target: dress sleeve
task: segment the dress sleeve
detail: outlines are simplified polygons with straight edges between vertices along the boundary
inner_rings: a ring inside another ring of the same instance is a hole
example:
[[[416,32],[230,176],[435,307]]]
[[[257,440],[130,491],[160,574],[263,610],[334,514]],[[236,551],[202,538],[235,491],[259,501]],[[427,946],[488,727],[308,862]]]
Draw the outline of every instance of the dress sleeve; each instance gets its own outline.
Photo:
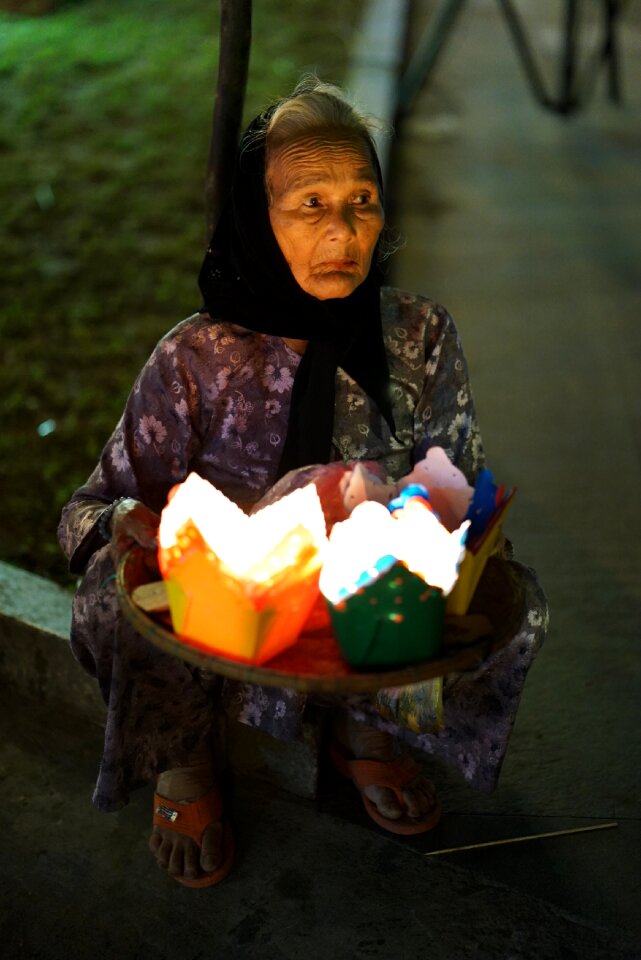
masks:
[[[98,463],[85,484],[78,488],[64,508],[58,530],[60,543],[70,562],[71,573],[82,573],[94,551],[104,544],[96,526],[103,508],[120,497],[131,497],[141,501],[157,513],[162,509],[172,486],[185,479],[193,456],[199,445],[201,393],[188,350],[178,337],[170,334],[159,343],[139,375],[127,401],[122,417],[104,448]]]
[[[484,455],[481,436],[476,417],[466,361],[454,322],[445,309],[434,304],[426,325],[425,364],[423,386],[414,416],[414,462],[423,458],[431,446],[442,446],[449,458],[465,475],[469,483],[474,484],[478,472],[484,465]]]

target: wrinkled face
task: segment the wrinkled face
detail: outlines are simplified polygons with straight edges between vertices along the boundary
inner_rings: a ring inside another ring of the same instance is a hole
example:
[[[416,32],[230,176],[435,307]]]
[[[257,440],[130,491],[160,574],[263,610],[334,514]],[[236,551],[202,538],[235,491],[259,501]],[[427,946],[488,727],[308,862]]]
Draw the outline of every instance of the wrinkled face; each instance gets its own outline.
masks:
[[[384,222],[376,175],[366,146],[359,137],[350,138],[343,132],[304,137],[284,145],[268,156],[267,183],[270,196],[269,216],[275,237],[296,281],[305,292],[321,300],[347,297],[364,281],[369,272],[373,252]]]

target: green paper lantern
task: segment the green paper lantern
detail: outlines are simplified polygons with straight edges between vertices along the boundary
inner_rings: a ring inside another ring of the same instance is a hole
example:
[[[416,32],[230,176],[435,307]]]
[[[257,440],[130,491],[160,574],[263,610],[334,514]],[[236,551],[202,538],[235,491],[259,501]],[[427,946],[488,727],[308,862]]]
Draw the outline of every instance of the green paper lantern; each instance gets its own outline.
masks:
[[[412,573],[402,564],[396,563],[378,579],[337,604],[328,603],[332,623],[337,640],[345,658],[352,667],[388,667],[426,660],[438,654],[441,644],[445,611],[445,599],[441,590],[427,585],[423,579]]]

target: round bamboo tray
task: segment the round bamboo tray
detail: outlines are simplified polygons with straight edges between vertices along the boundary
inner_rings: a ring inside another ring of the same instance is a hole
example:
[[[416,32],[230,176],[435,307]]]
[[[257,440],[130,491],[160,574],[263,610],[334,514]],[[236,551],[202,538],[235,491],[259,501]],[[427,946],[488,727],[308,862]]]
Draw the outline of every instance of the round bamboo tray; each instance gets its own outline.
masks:
[[[132,590],[150,579],[141,549],[133,548],[122,559],[117,570],[117,593],[124,615],[137,632],[163,651],[216,674],[247,683],[293,689],[308,693],[373,693],[382,688],[405,686],[455,673],[479,669],[487,658],[507,645],[515,634],[523,618],[523,591],[509,564],[492,558],[488,561],[467,614],[463,616],[446,616],[442,646],[437,656],[425,661],[383,670],[356,670],[346,662],[332,633],[328,631],[303,633],[297,643],[264,665],[253,665],[216,655],[175,635],[169,626],[141,610],[131,599]]]

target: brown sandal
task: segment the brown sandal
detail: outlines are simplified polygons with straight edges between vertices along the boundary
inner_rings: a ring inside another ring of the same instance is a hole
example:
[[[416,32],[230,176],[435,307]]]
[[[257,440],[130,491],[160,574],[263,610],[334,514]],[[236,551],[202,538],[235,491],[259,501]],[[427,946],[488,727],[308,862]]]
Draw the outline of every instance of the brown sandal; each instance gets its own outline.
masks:
[[[197,888],[215,885],[225,879],[231,870],[235,854],[235,844],[230,822],[224,817],[222,796],[219,786],[215,784],[208,793],[191,803],[176,803],[156,793],[154,795],[154,806],[153,825],[192,838],[199,848],[202,846],[202,836],[209,825],[222,820],[222,844],[223,862],[219,868],[194,879],[177,876],[173,878],[185,886]]]
[[[337,771],[344,777],[353,781],[360,793],[367,813],[379,826],[392,833],[406,835],[420,834],[434,828],[440,820],[441,812],[440,802],[436,799],[433,808],[420,818],[412,818],[407,813],[395,820],[383,816],[373,802],[363,792],[366,787],[374,785],[391,789],[396,796],[401,807],[405,807],[403,796],[403,788],[420,774],[421,770],[409,756],[399,756],[389,761],[384,761],[354,758],[347,748],[334,739],[330,744],[330,759]]]

